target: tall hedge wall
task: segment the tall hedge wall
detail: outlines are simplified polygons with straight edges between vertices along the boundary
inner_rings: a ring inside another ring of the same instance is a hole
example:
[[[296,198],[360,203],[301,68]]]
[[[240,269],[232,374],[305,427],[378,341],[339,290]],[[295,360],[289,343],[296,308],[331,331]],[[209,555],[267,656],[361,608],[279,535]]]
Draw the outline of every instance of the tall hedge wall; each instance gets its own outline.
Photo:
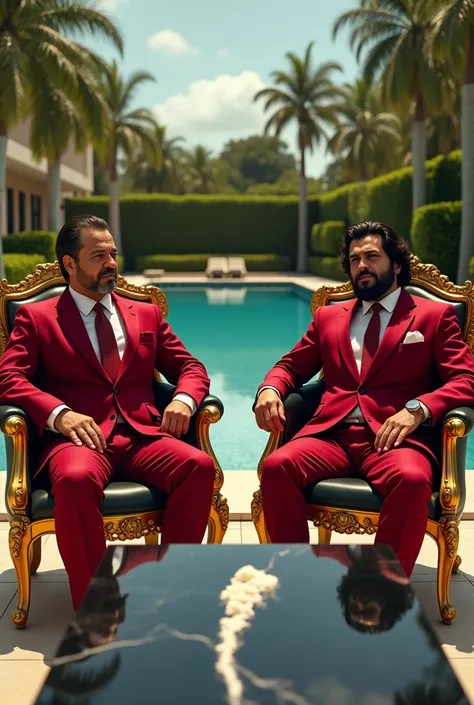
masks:
[[[434,264],[453,281],[456,281],[459,252],[462,202],[449,202],[430,204],[415,210],[411,232],[411,246],[414,253],[424,262]]]
[[[271,253],[290,257],[293,268],[296,256],[298,218],[298,197],[195,196],[141,195],[124,195],[120,204],[122,236],[126,268],[132,268],[137,257],[155,254],[204,254],[218,252],[225,255],[238,254],[264,254]],[[92,197],[85,199],[75,198],[66,201],[66,218],[86,211],[108,219],[108,197]],[[318,198],[309,198],[309,225],[318,220]]]

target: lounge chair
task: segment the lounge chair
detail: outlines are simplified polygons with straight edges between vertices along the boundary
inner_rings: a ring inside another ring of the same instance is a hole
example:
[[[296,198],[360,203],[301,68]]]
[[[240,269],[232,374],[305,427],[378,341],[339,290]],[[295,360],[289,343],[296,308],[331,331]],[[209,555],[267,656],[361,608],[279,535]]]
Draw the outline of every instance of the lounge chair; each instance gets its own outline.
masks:
[[[228,275],[228,263],[226,257],[209,257],[207,263],[206,272],[206,276],[210,278],[221,278]]]
[[[242,257],[228,257],[228,264],[229,274],[231,277],[238,278],[245,277],[247,273],[247,267],[246,269],[245,259]]]

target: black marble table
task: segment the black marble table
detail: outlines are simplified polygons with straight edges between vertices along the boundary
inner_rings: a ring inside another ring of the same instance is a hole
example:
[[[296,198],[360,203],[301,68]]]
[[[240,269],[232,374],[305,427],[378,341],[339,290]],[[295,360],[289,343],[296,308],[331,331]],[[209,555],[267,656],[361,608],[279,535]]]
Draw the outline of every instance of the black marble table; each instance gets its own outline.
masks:
[[[469,705],[467,700],[405,576],[390,550],[383,547],[280,545],[173,545],[160,547],[130,546],[110,547],[74,621],[70,624],[53,660],[52,669],[36,701],[37,705],[134,705],[138,703],[172,705],[285,705]]]

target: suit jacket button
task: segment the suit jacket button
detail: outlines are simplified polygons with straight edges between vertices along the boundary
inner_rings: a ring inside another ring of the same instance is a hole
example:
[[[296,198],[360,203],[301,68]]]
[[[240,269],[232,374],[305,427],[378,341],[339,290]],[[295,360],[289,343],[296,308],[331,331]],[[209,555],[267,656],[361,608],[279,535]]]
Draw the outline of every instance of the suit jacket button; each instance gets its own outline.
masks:
[[[116,415],[114,414],[113,413],[110,417],[110,421],[111,419],[112,421],[116,419]]]
[[[115,395],[119,395],[119,389],[117,388],[113,388],[113,392]]]
[[[360,395],[365,395],[366,393],[366,391],[364,387],[360,387],[359,390],[358,389]]]

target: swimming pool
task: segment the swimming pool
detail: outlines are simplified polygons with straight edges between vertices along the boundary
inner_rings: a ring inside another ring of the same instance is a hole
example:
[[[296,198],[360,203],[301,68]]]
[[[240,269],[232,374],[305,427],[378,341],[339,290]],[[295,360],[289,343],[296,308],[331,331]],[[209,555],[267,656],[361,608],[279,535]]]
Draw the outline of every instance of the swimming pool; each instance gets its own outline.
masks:
[[[312,293],[300,287],[255,285],[242,287],[236,283],[229,286],[163,286],[169,303],[169,323],[190,351],[204,363],[211,379],[211,392],[221,398],[225,407],[225,413],[221,421],[211,428],[211,441],[223,470],[255,470],[269,435],[256,426],[251,408],[256,390],[270,367],[293,346],[305,331],[310,320],[309,304]],[[471,437],[468,454],[468,468],[474,468],[474,438]],[[0,468],[5,469],[5,449],[3,439],[0,445]]]

